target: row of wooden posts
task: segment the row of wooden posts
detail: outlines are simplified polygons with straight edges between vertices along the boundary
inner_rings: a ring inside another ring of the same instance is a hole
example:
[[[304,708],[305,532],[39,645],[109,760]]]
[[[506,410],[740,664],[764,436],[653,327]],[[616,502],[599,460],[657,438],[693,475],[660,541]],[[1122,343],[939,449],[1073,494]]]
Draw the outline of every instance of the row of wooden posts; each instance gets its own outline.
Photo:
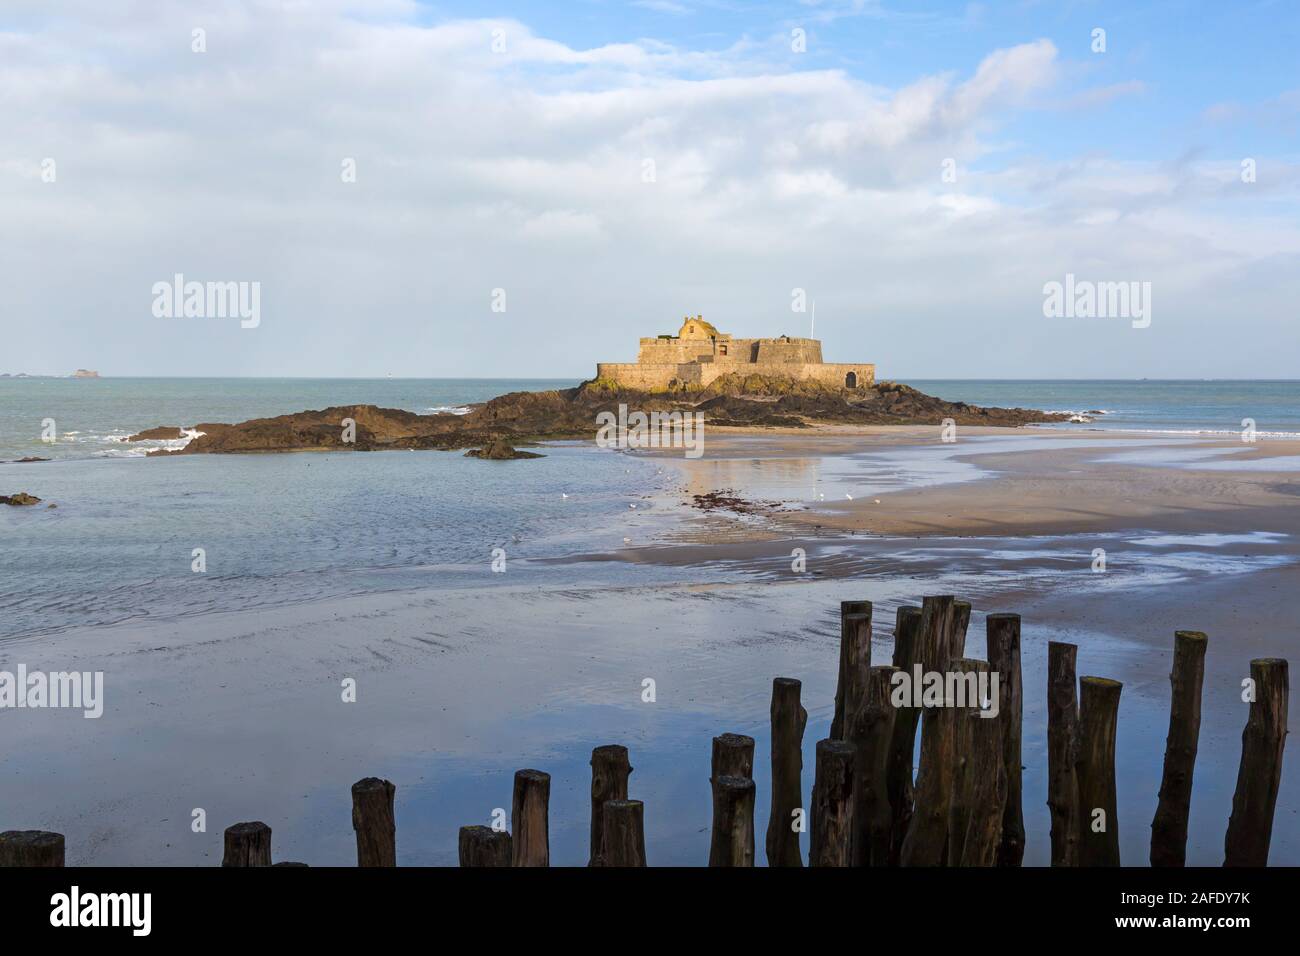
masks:
[[[964,656],[971,605],[947,595],[897,610],[892,665],[871,665],[872,608],[869,602],[842,601],[839,672],[830,737],[818,742],[808,821],[812,866],[1020,866],[1025,851],[1021,775],[1022,689],[1019,614],[987,615],[987,661]],[[1118,866],[1120,862],[1114,753],[1121,683],[1101,677],[1076,677],[1076,644],[1048,643],[1047,715],[1048,797],[1052,866]],[[1263,866],[1267,861],[1287,727],[1289,688],[1286,659],[1252,660],[1253,692],[1225,846],[1225,866]],[[1183,866],[1200,718],[1206,635],[1181,630],[1175,634],[1170,720],[1159,799],[1152,827],[1150,861],[1153,866]],[[807,716],[798,679],[779,677],[773,681],[771,708],[771,803],[765,855],[770,866],[801,866],[802,748]],[[631,766],[626,746],[605,744],[592,751],[590,858],[592,866],[646,866],[643,802],[627,797]],[[726,732],[713,739],[711,784],[714,803],[709,866],[755,865],[754,738]],[[459,862],[468,867],[549,866],[549,774],[527,768],[515,774],[510,832],[481,825],[460,828]],[[395,866],[394,784],[372,776],[352,786],[358,866]],[[890,693],[896,673],[914,674],[918,665],[923,673],[998,676],[997,716],[982,715],[979,701],[946,699],[942,706],[893,706]],[[64,836],[42,830],[0,833],[0,866],[63,866]],[[232,825],[225,832],[223,866],[271,866],[271,828],[259,821]],[[915,781],[913,764],[918,726],[922,735]]]

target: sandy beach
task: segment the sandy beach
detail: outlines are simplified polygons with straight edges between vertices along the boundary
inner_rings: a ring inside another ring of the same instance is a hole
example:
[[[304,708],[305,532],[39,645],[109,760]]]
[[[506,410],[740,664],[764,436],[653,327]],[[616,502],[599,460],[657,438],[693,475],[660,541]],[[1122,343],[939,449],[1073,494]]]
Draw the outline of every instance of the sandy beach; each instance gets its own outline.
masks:
[[[663,455],[651,462],[674,478],[661,490],[609,502],[608,531],[625,545],[536,560],[549,576],[536,582],[485,573],[482,585],[399,589],[375,594],[33,635],[0,643],[0,666],[104,671],[106,714],[92,721],[75,712],[0,711],[4,747],[0,799],[10,820],[67,833],[69,863],[211,864],[220,857],[220,829],[236,820],[261,819],[273,826],[276,858],[339,865],[352,859],[348,786],[373,774],[397,784],[398,863],[454,864],[457,828],[509,807],[511,774],[522,766],[552,772],[551,841],[554,864],[585,864],[590,748],[617,741],[631,749],[633,795],[645,801],[650,863],[701,866],[707,857],[709,738],[726,730],[752,734],[765,755],[771,678],[800,677],[808,716],[803,788],[811,787],[814,747],[829,725],[834,694],[840,599],[867,599],[875,604],[873,658],[888,661],[895,610],[928,594],[953,593],[974,604],[967,649],[982,656],[984,614],[1016,610],[1024,619],[1026,864],[1046,864],[1044,685],[1047,640],[1077,642],[1080,671],[1123,681],[1117,761],[1124,862],[1144,865],[1168,718],[1168,669],[1174,629],[1200,629],[1210,637],[1188,861],[1219,864],[1247,709],[1237,694],[1252,657],[1294,654],[1296,442],[1238,443],[1033,429],[964,431],[954,445],[938,442],[934,430],[824,428],[794,432],[718,430],[699,461]],[[1287,759],[1270,862],[1300,864],[1300,761]],[[692,496],[725,489],[772,506],[755,515],[692,508]],[[767,820],[766,770],[758,767],[758,820]],[[341,681],[356,680],[356,703],[342,702]],[[610,564],[627,564],[632,576],[611,584]],[[1097,547],[1106,551],[1106,571],[1092,569]],[[206,833],[191,828],[199,808],[206,812]],[[802,548],[807,568],[792,570],[792,553]],[[654,680],[655,700],[642,700],[645,679]]]

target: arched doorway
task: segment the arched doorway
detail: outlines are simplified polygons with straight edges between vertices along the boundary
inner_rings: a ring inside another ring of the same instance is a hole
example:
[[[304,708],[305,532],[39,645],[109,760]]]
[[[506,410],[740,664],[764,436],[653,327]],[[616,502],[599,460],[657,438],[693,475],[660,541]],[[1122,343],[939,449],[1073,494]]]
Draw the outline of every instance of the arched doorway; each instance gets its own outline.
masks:
[[[857,386],[857,377],[855,371],[851,371],[847,373],[845,380],[845,388],[850,389],[855,389]]]

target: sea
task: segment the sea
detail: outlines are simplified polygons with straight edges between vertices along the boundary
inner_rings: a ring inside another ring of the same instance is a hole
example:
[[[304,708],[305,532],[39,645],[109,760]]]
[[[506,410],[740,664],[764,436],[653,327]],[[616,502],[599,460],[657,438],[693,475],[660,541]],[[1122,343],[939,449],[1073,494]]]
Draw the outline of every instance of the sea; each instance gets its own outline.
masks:
[[[546,447],[546,465],[495,466],[452,452],[323,453],[282,455],[145,457],[151,449],[182,446],[188,439],[125,444],[124,437],[152,426],[239,421],[337,405],[368,403],[423,413],[464,413],[473,404],[507,392],[571,387],[576,380],[492,379],[0,378],[0,495],[25,491],[43,499],[37,510],[0,508],[0,639],[146,618],[168,618],[233,609],[277,606],[337,596],[426,587],[479,587],[502,583],[573,583],[574,567],[554,562],[569,554],[607,551],[651,543],[664,533],[670,518],[653,506],[678,478],[658,461],[596,448],[590,442],[559,442]],[[1182,437],[1234,435],[1252,421],[1258,437],[1300,437],[1300,381],[1105,381],[914,380],[906,383],[947,400],[1072,412],[1087,420],[1047,428],[1146,433]],[[582,583],[654,583],[686,572],[614,563],[583,564]],[[947,480],[945,471],[904,468],[902,481]],[[509,576],[482,573],[492,561],[511,570]],[[43,463],[13,463],[24,456],[52,459]]]

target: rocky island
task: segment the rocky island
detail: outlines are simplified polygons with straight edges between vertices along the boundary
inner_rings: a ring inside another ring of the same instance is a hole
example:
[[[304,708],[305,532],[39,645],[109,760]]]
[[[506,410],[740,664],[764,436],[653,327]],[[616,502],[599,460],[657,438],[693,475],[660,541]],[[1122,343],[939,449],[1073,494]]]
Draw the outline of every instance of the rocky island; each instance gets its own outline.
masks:
[[[949,418],[959,425],[1012,426],[1066,420],[1066,415],[1023,409],[989,408],[935,398],[905,385],[885,381],[849,390],[813,381],[734,373],[719,377],[706,387],[687,385],[653,391],[630,389],[610,380],[594,379],[571,389],[509,393],[472,407],[467,414],[422,414],[370,405],[338,406],[236,423],[199,423],[190,430],[175,426],[155,427],[129,437],[128,441],[183,438],[187,431],[198,434],[182,450],[156,449],[150,455],[257,453],[311,450],[462,449],[489,447],[498,440],[515,446],[549,440],[594,438],[600,412],[616,414],[620,405],[648,412],[701,412],[710,427],[807,428],[822,424],[883,425],[939,425]]]

